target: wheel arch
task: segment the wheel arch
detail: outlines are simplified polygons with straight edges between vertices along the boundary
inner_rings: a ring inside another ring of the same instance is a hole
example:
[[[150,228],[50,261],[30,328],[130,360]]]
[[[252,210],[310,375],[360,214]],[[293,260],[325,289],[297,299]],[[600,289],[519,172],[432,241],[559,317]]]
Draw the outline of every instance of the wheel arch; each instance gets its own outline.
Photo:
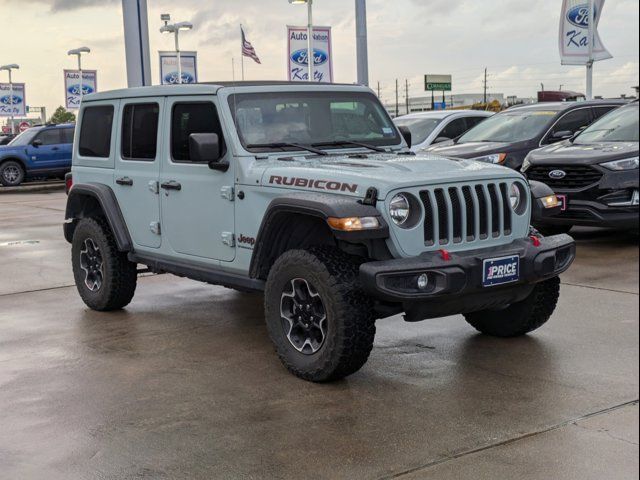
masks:
[[[78,220],[89,217],[104,216],[114,235],[119,251],[128,252],[132,250],[132,241],[123,216],[113,190],[107,185],[95,183],[84,183],[82,184],[74,184],[69,193],[66,206],[64,230],[65,239],[71,243]]]
[[[7,156],[9,157],[0,158],[0,167],[1,169],[2,165],[10,161],[14,161],[18,163],[22,168],[26,178],[26,176],[28,172],[27,166],[24,160],[18,157],[12,156]]]
[[[384,240],[389,236],[388,227],[375,207],[371,205],[364,205],[355,198],[324,194],[293,194],[286,197],[278,197],[271,202],[265,213],[258,233],[250,267],[251,278],[266,279],[270,269],[277,258],[285,252],[292,249],[304,249],[314,246],[336,246],[348,253],[366,255],[373,258],[390,256]],[[328,218],[365,217],[373,216],[379,218],[380,228],[372,230],[348,232],[332,229],[327,222]]]

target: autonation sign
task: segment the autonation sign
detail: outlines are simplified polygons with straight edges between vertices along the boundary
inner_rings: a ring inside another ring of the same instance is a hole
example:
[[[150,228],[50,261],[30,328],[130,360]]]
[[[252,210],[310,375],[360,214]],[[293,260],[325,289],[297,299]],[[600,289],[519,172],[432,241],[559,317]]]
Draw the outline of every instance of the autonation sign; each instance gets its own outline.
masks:
[[[66,109],[79,109],[82,96],[97,92],[97,70],[82,70],[82,83],[80,80],[80,70],[64,70],[65,103]]]
[[[9,83],[0,83],[0,116],[11,117],[21,117],[26,116],[25,83],[12,83],[12,89]]]
[[[185,51],[181,52],[180,59],[182,82],[179,81],[178,63],[176,51],[159,51],[161,85],[188,84],[192,84],[197,83],[197,52],[193,51]]]
[[[307,27],[288,26],[288,77],[290,81],[308,81],[308,69],[309,63],[308,52],[307,31]],[[324,83],[333,83],[333,77],[332,48],[331,33],[331,27],[313,27],[313,41],[314,47],[313,51],[314,81]]]
[[[562,12],[560,22],[559,47],[562,65],[585,65],[589,60],[589,0],[563,0]],[[593,44],[592,60],[597,61],[612,58],[612,56],[603,45],[597,30],[605,0],[593,0],[594,9]]]

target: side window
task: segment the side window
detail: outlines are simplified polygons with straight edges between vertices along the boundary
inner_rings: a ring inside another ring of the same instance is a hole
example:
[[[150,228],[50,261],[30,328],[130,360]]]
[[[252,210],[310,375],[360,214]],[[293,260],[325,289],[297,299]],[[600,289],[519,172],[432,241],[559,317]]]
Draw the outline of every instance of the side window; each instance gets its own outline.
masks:
[[[122,145],[121,150],[122,158],[126,160],[148,160],[152,161],[155,159],[157,150],[157,139],[159,115],[159,106],[156,102],[147,104],[132,104],[126,105],[123,111],[121,142]]]
[[[83,112],[79,143],[79,154],[82,156],[104,158],[108,158],[110,154],[110,150],[112,127],[114,112],[114,107],[111,105],[86,107]]]
[[[74,128],[66,128],[62,129],[62,142],[60,143],[67,144],[72,144],[74,139]]]
[[[564,115],[556,124],[553,128],[548,138],[550,141],[554,141],[554,136],[560,132],[570,132],[573,134],[581,128],[590,124],[592,119],[591,120],[590,108],[580,108]]]
[[[475,116],[471,117],[464,117],[466,118],[467,130],[468,130],[474,127],[481,122],[487,118],[485,117],[478,117]]]
[[[594,121],[609,112],[615,108],[616,107],[608,106],[598,106],[600,107],[595,107],[592,109],[594,116]]]
[[[451,139],[455,139],[464,133],[467,129],[466,122],[465,118],[459,118],[450,122],[443,130],[439,136],[444,137]]]
[[[51,129],[45,130],[39,133],[34,140],[41,142],[40,144],[44,146],[49,145],[56,145],[61,143],[61,136],[60,129]]]
[[[215,105],[209,102],[197,102],[192,103],[176,103],[173,108],[172,116],[171,135],[171,151],[173,160],[179,162],[191,162],[189,148],[189,136],[193,133],[215,133],[219,136],[222,154],[224,154],[224,141],[220,122]]]

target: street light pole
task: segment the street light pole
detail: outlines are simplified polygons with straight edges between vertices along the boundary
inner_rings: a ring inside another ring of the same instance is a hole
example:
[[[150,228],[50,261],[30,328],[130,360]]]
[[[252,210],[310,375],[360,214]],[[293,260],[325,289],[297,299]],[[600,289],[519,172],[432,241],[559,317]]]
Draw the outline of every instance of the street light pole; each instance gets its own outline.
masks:
[[[313,0],[289,0],[289,4],[306,4],[308,9],[307,41],[307,50],[308,72],[308,81],[311,82],[315,81],[314,77],[315,73],[315,58],[314,51],[313,28],[313,10],[312,8]]]
[[[188,22],[180,22],[173,24],[168,24],[169,16],[170,15],[164,14],[160,18],[165,21],[165,25],[160,28],[161,33],[174,33],[174,39],[177,63],[178,71],[178,84],[182,84],[182,74],[181,57],[181,53],[179,45],[179,30],[189,30],[193,28],[192,24]]]
[[[82,63],[81,58],[83,53],[90,53],[91,50],[87,47],[79,47],[81,48],[73,49],[68,51],[68,55],[76,55],[77,59],[79,75],[79,87],[80,105],[82,102],[84,92]]]
[[[19,69],[19,65],[15,64],[5,65],[0,67],[0,70],[4,70],[8,71],[9,83],[10,96],[9,100],[10,110],[10,120],[11,132],[12,136],[15,133],[13,105],[14,105],[13,85],[12,78],[12,69]]]

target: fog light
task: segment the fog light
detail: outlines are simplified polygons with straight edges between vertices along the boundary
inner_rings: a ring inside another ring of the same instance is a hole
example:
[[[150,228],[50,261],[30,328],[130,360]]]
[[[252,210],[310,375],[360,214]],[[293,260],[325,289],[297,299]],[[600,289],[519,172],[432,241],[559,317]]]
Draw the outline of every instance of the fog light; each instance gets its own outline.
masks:
[[[420,290],[426,290],[429,286],[429,279],[427,274],[422,274],[418,277],[417,281],[417,285]]]

